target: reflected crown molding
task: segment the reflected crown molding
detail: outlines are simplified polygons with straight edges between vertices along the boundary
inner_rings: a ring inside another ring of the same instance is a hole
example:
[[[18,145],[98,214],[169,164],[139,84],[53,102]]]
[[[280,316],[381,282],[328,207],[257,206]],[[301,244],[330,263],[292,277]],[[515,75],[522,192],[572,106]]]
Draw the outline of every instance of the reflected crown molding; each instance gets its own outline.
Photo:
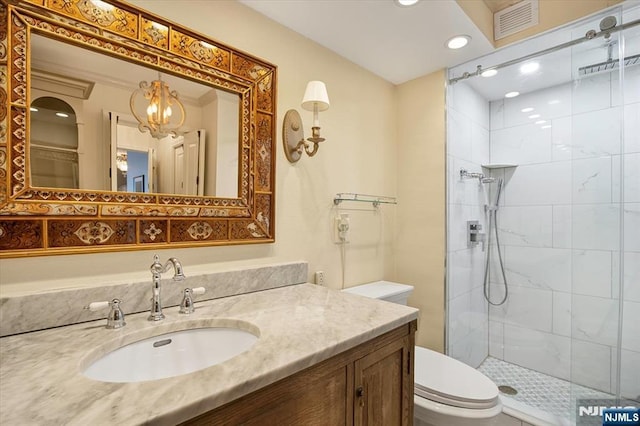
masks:
[[[89,99],[95,84],[94,82],[70,77],[67,75],[61,75],[46,71],[31,68],[31,87],[42,90],[86,100]]]

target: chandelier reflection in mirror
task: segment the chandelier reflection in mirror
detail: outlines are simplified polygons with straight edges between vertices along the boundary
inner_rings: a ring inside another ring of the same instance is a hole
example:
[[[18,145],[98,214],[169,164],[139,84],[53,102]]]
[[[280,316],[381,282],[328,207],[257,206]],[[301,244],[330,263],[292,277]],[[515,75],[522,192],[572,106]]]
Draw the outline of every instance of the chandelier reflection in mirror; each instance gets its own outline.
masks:
[[[126,151],[122,150],[117,150],[116,161],[117,168],[126,175],[126,173],[128,170],[128,155]]]
[[[139,88],[134,91],[130,99],[130,107],[133,115],[139,123],[138,127],[141,132],[149,131],[153,138],[160,139],[170,135],[177,136],[184,133],[181,129],[186,117],[185,109],[178,97],[178,93],[174,90],[170,90],[168,84],[162,80],[160,73],[158,73],[158,79],[154,80],[149,83],[145,81],[140,82]],[[145,101],[140,100],[142,97]]]

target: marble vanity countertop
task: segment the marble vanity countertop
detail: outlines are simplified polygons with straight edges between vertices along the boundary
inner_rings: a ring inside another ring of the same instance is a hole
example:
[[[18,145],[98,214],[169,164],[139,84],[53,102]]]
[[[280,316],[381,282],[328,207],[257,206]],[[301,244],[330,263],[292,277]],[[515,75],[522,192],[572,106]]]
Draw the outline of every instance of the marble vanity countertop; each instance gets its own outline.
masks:
[[[125,328],[109,331],[102,320],[0,338],[0,424],[131,425],[150,423],[162,425],[173,425],[215,408],[295,373],[418,318],[418,311],[413,308],[352,295],[310,284],[296,285],[196,303],[197,310],[192,315],[180,315],[177,307],[165,309],[166,319],[155,324],[146,320],[148,313],[127,315]],[[133,383],[110,383],[91,380],[80,374],[83,368],[109,351],[137,340],[179,330],[204,326],[233,326],[259,332],[259,340],[251,349],[225,362],[190,374],[152,381]]]

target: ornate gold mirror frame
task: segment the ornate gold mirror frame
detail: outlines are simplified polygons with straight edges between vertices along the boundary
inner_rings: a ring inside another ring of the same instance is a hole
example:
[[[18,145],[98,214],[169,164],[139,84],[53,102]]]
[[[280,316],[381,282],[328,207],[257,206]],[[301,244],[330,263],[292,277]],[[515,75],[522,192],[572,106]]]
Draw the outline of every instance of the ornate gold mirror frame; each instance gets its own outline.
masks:
[[[273,242],[275,233],[275,176],[276,66],[120,1],[99,2],[88,0],[0,0],[0,257],[12,257],[160,248]],[[36,188],[30,186],[29,160],[30,84],[30,40],[32,32],[199,82],[237,94],[240,98],[239,187],[238,198],[225,198],[136,193]]]

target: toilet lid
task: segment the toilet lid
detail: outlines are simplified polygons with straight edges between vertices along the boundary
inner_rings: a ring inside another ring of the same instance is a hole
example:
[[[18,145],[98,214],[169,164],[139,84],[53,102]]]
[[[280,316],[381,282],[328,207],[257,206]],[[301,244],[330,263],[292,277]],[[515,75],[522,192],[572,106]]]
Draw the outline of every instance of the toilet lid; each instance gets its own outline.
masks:
[[[480,409],[492,408],[499,402],[497,386],[487,377],[475,369],[455,359],[425,348],[415,346],[415,394],[430,400],[457,407],[465,408]]]
[[[407,294],[407,298],[414,288],[413,286],[387,281],[378,281],[344,289],[343,292],[355,294],[371,298],[384,300],[402,294]]]

